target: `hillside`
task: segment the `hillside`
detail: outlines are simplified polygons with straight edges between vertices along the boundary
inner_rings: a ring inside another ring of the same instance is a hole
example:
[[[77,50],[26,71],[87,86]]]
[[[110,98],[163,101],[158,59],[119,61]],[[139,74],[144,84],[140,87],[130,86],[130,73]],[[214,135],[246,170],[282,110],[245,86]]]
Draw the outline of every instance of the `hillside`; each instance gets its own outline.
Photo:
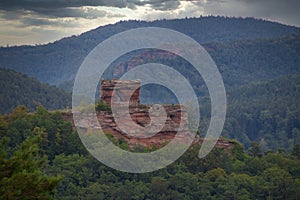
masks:
[[[217,42],[226,42],[242,40],[271,39],[286,36],[291,34],[300,33],[300,29],[298,28],[271,22],[249,18],[206,17],[199,18],[182,19],[166,20],[162,20],[150,22],[138,21],[125,21],[110,25],[104,26],[77,36],[66,38],[50,44],[37,46],[25,46],[5,48],[0,48],[0,67],[13,69],[39,79],[41,81],[56,85],[64,84],[65,81],[72,81],[81,63],[87,54],[99,43],[110,36],[119,32],[133,28],[152,26],[170,28],[189,35],[202,44]],[[215,58],[224,57],[223,54],[227,51],[226,46],[213,53]],[[245,47],[242,45],[237,51],[242,52]],[[281,46],[271,50],[280,50]],[[262,60],[266,63],[270,62],[267,60]],[[230,66],[231,62],[224,64]],[[284,53],[282,56],[288,55]]]
[[[63,200],[78,199],[187,199],[195,200],[204,199],[300,199],[300,149],[297,145],[290,154],[280,150],[263,154],[254,143],[248,153],[237,141],[229,141],[233,147],[227,150],[215,148],[203,159],[198,159],[199,145],[195,145],[188,149],[181,158],[163,169],[153,172],[132,174],[109,168],[94,158],[86,151],[77,134],[72,131],[71,124],[63,121],[59,112],[49,112],[41,107],[34,113],[27,113],[23,107],[18,107],[13,113],[4,116],[0,114],[0,153],[0,161],[1,165],[0,180],[0,199],[33,199],[37,196]],[[125,141],[117,138],[113,142],[121,148],[127,147]],[[156,149],[136,148],[135,153],[145,153]],[[3,143],[5,136],[10,139]],[[57,192],[46,192],[55,190]],[[141,162],[137,158],[136,162]]]
[[[1,89],[0,100],[0,113],[8,113],[12,111],[16,106],[21,105],[25,105],[30,111],[34,111],[40,104],[51,110],[65,108],[71,104],[71,95],[67,93],[61,89],[45,84],[40,83],[37,79],[28,77],[28,76],[12,70],[4,69],[0,69],[0,85]]]
[[[222,134],[223,137],[234,138],[241,142],[248,148],[253,141],[260,143],[261,146],[264,151],[281,148],[290,150],[295,145],[300,143],[300,105],[299,101],[300,97],[300,75],[288,75],[268,81],[253,83],[232,90],[227,92],[228,103],[227,108],[227,115],[224,128]],[[201,132],[204,132],[205,128],[209,121],[210,111],[209,98],[203,98],[200,100],[202,120]]]
[[[300,73],[300,34],[297,34],[274,39],[263,39],[241,40],[226,42],[218,42],[208,43],[203,45],[214,60],[221,73],[226,89],[229,89],[252,83],[259,81],[268,80],[285,75]],[[118,78],[126,72],[139,65],[149,63],[161,63],[172,67],[178,71],[188,79],[198,95],[199,96],[207,95],[207,91],[205,89],[205,85],[202,79],[190,64],[185,60],[169,52],[153,50],[145,50],[132,53],[126,58],[121,57],[113,63],[105,75],[104,74],[105,79]],[[142,89],[142,97],[145,102],[150,102],[150,98],[157,102],[158,100],[153,96],[145,95],[151,92],[151,88],[147,87],[147,88]],[[151,70],[144,76],[153,76]],[[159,97],[164,95],[155,95]]]
[[[204,46],[216,63],[221,73],[226,86],[238,86],[242,84],[246,84],[258,81],[267,80],[285,75],[291,74],[300,73],[300,34],[293,35],[272,39],[262,39],[248,40],[220,43],[222,42],[206,44]]]

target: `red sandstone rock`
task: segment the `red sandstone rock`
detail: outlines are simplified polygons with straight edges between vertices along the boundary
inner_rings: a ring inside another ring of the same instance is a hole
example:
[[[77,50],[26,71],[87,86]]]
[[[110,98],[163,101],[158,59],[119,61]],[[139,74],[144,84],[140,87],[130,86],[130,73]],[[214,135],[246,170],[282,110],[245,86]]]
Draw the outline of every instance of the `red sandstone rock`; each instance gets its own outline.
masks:
[[[97,111],[97,121],[91,115],[83,113],[76,125],[87,129],[92,128],[97,129],[101,128],[106,133],[112,134],[116,138],[122,138],[127,141],[130,147],[134,147],[138,145],[147,147],[151,147],[154,145],[160,147],[171,141],[175,136],[182,138],[189,137],[188,123],[187,114],[184,108],[179,105],[164,105],[163,107],[167,116],[165,123],[160,124],[164,122],[164,117],[159,115],[155,116],[158,123],[157,125],[161,125],[163,127],[160,131],[151,137],[145,138],[134,137],[123,132],[116,123],[112,112],[106,111]],[[140,105],[139,91],[140,81],[125,80],[127,81],[112,80],[108,81],[102,81],[100,92],[100,100],[105,101],[107,105],[111,105],[111,103],[118,105],[117,113],[120,117],[120,121],[126,128],[131,129],[130,124],[131,120],[138,125],[142,127],[151,126],[151,120],[149,114],[150,110],[157,110],[159,107],[151,107],[147,105]],[[129,111],[131,119],[127,119],[124,117],[126,113],[126,109],[124,102],[126,99],[130,99],[130,104]],[[62,113],[63,119],[71,122],[75,129],[74,119],[73,121],[72,113]],[[231,145],[224,140],[218,142],[216,146],[223,148],[227,148]],[[198,137],[196,137],[193,143],[198,145],[204,141]],[[112,97],[114,88],[117,91],[118,99]],[[138,133],[146,136],[149,133]],[[135,90],[131,97],[130,95],[133,90]],[[182,123],[181,128],[179,130],[180,123]],[[130,130],[134,132],[139,130]]]

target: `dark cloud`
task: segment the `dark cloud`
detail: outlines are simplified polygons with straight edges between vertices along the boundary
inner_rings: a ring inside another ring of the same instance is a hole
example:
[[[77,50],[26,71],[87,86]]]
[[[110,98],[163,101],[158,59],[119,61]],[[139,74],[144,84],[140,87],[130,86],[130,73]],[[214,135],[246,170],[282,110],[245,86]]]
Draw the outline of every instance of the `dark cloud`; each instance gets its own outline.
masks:
[[[23,27],[30,26],[41,26],[54,25],[56,26],[60,24],[56,21],[52,21],[47,19],[29,18],[24,18],[20,20],[22,24],[21,26],[20,24],[20,27],[25,26]]]
[[[56,20],[41,18],[26,18],[28,17],[20,19],[20,23],[22,23],[17,27],[26,27],[30,26],[35,27],[49,26],[60,27],[75,27],[79,25],[80,24],[76,23],[72,20]]]
[[[73,7],[94,6],[102,6],[117,7],[122,8],[126,7],[128,3],[126,1],[122,0],[1,0],[0,3],[0,9],[3,10],[7,10],[26,9],[30,10],[35,9],[39,9],[43,8],[46,9],[63,8]]]
[[[167,1],[159,3],[151,4],[151,7],[156,10],[173,10],[177,9],[180,5],[180,2],[179,1],[175,1],[169,0],[171,1]]]
[[[234,1],[239,2],[247,4],[250,6],[254,6],[257,8],[261,8],[258,10],[270,10],[274,12],[282,12],[287,14],[292,11],[293,12],[297,11],[299,12],[300,5],[300,1],[298,0],[257,0],[236,0]]]
[[[245,6],[249,6],[252,10],[254,14],[276,15],[285,16],[295,15],[296,14],[299,18],[300,14],[300,11],[299,13],[300,7],[300,1],[298,0],[262,0],[264,1],[258,0],[235,0],[238,2],[244,3]],[[297,19],[300,20],[300,18]]]
[[[259,18],[263,18],[271,20],[278,21],[283,23],[296,25],[300,25],[300,0],[208,0],[206,1],[192,1],[193,4],[204,10],[205,14],[221,15],[230,16],[242,16],[246,17],[246,16]]]
[[[180,1],[187,1],[185,0],[0,0],[0,10],[12,11],[13,10],[31,10],[43,12],[49,10],[67,8],[76,8],[85,6],[89,6],[93,7],[98,6],[103,6],[121,8],[129,8],[134,9],[138,6],[143,6],[148,5],[154,9],[161,10],[171,10],[176,9],[180,5]]]
[[[0,15],[2,19],[9,20],[16,20],[21,18],[19,17],[23,15],[24,16],[29,14],[27,13],[26,15],[26,12],[19,10],[17,11],[0,11]]]
[[[48,0],[0,0],[0,9],[1,17],[7,20],[11,20],[22,19],[21,21],[29,22],[28,21],[29,16],[33,16],[32,23],[24,23],[28,25],[31,24],[33,25],[38,24],[42,25],[47,24],[47,19],[42,19],[38,20],[35,18],[51,18],[55,19],[60,18],[78,18],[93,19],[105,17],[125,17],[125,15],[119,14],[109,13],[105,11],[94,8],[100,6],[105,6],[110,7],[136,9],[136,6],[144,6],[146,5],[153,9],[165,11],[166,10],[173,10],[177,8],[180,4],[179,0],[112,0]]]
[[[138,0],[127,0],[127,2],[133,4],[133,5],[142,6],[148,6],[156,10],[174,10],[178,8],[180,4],[181,3],[179,2],[183,0],[147,0],[142,1]]]
[[[108,14],[107,13],[106,11],[96,9],[91,7],[85,8],[76,8],[72,7],[71,8],[67,8],[47,9],[43,8],[33,9],[33,11],[37,14],[38,14],[54,18],[61,18],[68,17],[79,18],[94,19],[100,17],[104,17]]]
[[[104,17],[111,14],[103,10],[99,10],[94,8],[89,7],[90,8],[69,8],[49,9],[36,9],[29,11],[24,10],[8,11],[4,11],[0,12],[1,18],[8,20],[13,20],[22,18],[26,16],[38,17],[47,18],[67,18],[65,17],[72,18],[77,18],[94,19],[100,17]]]
[[[256,0],[249,1],[251,0],[239,0],[237,1],[243,2],[246,7],[250,7],[253,14],[253,16],[261,17],[278,21],[285,23],[297,25],[299,26],[300,20],[300,1],[298,0],[266,0],[262,1]]]
[[[92,7],[99,6],[103,6],[123,8],[127,6],[126,1],[122,0],[59,0],[1,0],[0,5],[1,17],[8,20],[22,19],[26,16],[30,15],[34,17],[41,18],[78,18],[93,19],[107,16],[114,17],[114,15],[105,11],[94,8]],[[42,26],[44,24],[43,20],[40,20]],[[48,19],[44,19],[45,22]],[[34,22],[35,19],[31,20]]]

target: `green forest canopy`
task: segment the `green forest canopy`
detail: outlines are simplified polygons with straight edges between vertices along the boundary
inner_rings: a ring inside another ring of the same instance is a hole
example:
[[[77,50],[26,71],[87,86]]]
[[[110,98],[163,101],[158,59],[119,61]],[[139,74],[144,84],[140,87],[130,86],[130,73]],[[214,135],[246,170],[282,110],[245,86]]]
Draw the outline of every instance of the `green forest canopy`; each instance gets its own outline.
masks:
[[[35,113],[29,113],[25,107],[19,106],[11,114],[0,116],[0,137],[1,141],[0,152],[0,180],[1,190],[0,197],[7,199],[44,199],[48,198],[63,199],[268,199],[300,199],[300,150],[299,145],[295,146],[292,152],[279,151],[270,151],[264,154],[257,143],[253,143],[248,153],[243,149],[242,145],[237,142],[232,141],[232,149],[228,151],[221,149],[214,149],[204,160],[197,157],[199,146],[193,146],[178,160],[166,168],[151,173],[137,174],[124,173],[107,167],[102,164],[89,155],[78,138],[77,134],[73,131],[70,123],[63,120],[60,112],[48,112],[44,107],[39,107]],[[40,156],[43,151],[48,157]],[[19,167],[11,168],[12,164]],[[40,193],[39,197],[34,195]]]
[[[71,104],[71,95],[63,90],[56,87],[46,84],[40,83],[37,79],[28,77],[28,76],[12,70],[0,68],[0,86],[1,90],[0,99],[0,113],[10,113],[13,109],[19,105],[25,105],[30,111],[34,111],[39,105],[44,105],[47,109],[52,110],[61,109],[65,108]]]

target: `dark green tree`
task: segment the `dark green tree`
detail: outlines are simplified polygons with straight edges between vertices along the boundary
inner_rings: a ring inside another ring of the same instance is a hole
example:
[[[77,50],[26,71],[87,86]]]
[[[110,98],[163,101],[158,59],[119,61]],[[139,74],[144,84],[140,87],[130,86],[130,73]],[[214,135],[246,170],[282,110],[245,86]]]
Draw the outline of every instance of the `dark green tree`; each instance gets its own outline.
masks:
[[[43,131],[39,128],[35,128],[34,132],[38,133],[33,137],[28,138],[23,142],[18,147],[13,153],[12,155],[8,157],[5,147],[5,141],[7,141],[7,138],[2,139],[0,146],[0,199],[52,199],[56,187],[61,180],[61,176],[51,176],[43,173],[42,168],[46,161],[47,161],[47,157],[39,151],[39,145],[42,139]]]
[[[293,147],[292,154],[292,155],[298,157],[296,158],[300,158],[300,145],[298,144],[297,144]]]
[[[262,155],[262,151],[260,145],[258,143],[254,142],[253,143],[252,141],[251,146],[249,150],[250,155],[254,156],[255,157],[260,157]]]

